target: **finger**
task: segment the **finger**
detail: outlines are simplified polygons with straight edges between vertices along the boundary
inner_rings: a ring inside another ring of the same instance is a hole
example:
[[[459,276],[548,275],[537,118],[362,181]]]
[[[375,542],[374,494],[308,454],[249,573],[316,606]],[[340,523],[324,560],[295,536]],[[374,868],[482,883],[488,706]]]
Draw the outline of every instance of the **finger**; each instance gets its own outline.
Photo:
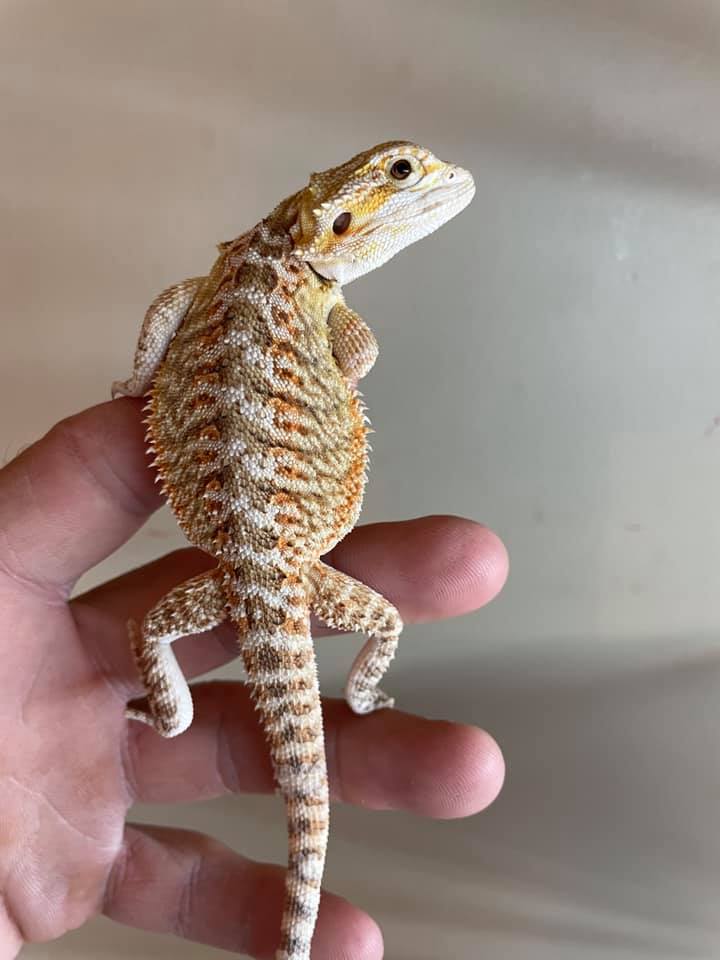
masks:
[[[148,931],[174,934],[187,939],[263,960],[270,960],[279,941],[285,871],[281,868],[248,860],[208,837],[193,832],[156,827],[132,825],[127,827],[122,851],[108,882],[103,912],[114,920]],[[330,960],[341,957],[351,960],[381,960],[383,953],[382,938],[378,927],[370,917],[340,898],[323,893],[313,945],[313,960]]]
[[[102,404],[60,422],[0,471],[0,567],[18,578],[50,592],[66,591],[79,576],[118,547],[136,531],[161,502],[145,457],[140,401],[123,400]]]
[[[467,816],[487,807],[499,793],[504,777],[504,763],[500,749],[490,735],[475,727],[426,719],[389,709],[360,718],[339,700],[328,700],[322,704],[332,799],[376,809],[401,809],[432,817],[447,819]],[[197,683],[193,689],[196,713],[190,729],[179,738],[166,742],[147,727],[131,724],[127,750],[126,773],[136,799],[147,802],[189,802],[230,792],[273,792],[274,782],[264,735],[249,695],[243,684],[228,682]]]
[[[6,957],[10,960],[16,957],[20,952],[24,943],[24,939],[17,925],[12,919],[4,902],[0,902],[0,955]]]
[[[507,576],[508,562],[506,550],[496,534],[480,524],[457,517],[434,516],[393,523],[373,524],[356,528],[329,556],[331,564],[372,586],[397,605],[404,620],[409,623],[457,615],[481,607],[499,592]],[[215,563],[199,550],[178,551],[109,582],[75,600],[72,606],[80,627],[92,645],[108,676],[131,696],[139,691],[126,637],[126,622],[129,617],[139,620],[171,588]],[[202,636],[178,641],[174,646],[185,675],[192,678],[237,656],[236,633],[230,624]],[[315,635],[322,633],[316,624]]]
[[[327,562],[380,592],[397,606],[406,622],[423,622],[460,615],[483,607],[500,592],[508,576],[508,555],[503,543],[493,531],[481,524],[465,518],[445,515],[433,515],[400,522],[376,523],[358,527],[325,558]]]

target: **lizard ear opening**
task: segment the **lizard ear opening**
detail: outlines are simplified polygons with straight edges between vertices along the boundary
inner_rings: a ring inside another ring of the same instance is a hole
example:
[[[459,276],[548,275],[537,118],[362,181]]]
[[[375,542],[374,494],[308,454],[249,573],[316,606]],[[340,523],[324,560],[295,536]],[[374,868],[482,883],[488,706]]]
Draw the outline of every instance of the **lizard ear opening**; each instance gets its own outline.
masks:
[[[336,214],[339,204],[334,205],[331,201],[319,201],[311,190],[306,190],[299,199],[295,223],[290,227],[290,233],[295,245],[295,255],[308,260],[314,257],[324,257],[334,254],[335,238],[341,238],[347,233],[354,218],[350,211],[340,208],[340,212]]]
[[[348,229],[352,220],[352,216],[350,212],[346,211],[339,214],[335,219],[332,226],[333,233],[337,235],[343,235]]]

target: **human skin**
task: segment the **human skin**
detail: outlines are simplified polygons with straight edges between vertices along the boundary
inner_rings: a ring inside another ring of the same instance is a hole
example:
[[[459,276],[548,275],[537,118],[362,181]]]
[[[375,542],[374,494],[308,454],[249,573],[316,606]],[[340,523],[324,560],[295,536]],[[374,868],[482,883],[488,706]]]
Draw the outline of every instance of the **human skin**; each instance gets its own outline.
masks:
[[[127,618],[139,618],[171,587],[211,565],[211,559],[195,549],[180,550],[70,600],[77,578],[124,543],[162,503],[144,452],[141,402],[127,399],[94,407],[59,423],[0,471],[0,950],[0,960],[14,958],[24,942],[53,940],[99,913],[138,928],[170,933],[259,958],[271,958],[280,922],[284,867],[252,862],[207,836],[192,831],[125,823],[132,802],[186,802],[233,792],[272,793],[273,775],[262,733],[246,691],[240,682],[201,682],[194,684],[195,718],[187,734],[166,742],[149,728],[124,720],[125,703],[141,693],[125,635]],[[396,710],[356,717],[342,701],[327,699],[323,705],[332,799],[376,809],[400,809],[435,818],[467,817],[487,807],[500,791],[504,774],[503,756],[492,737],[474,726],[425,719]],[[478,609],[499,593],[507,575],[507,554],[501,542],[486,526],[458,517],[435,516],[359,527],[325,559],[381,592],[397,606],[406,624],[439,620]],[[378,960],[384,953],[377,923],[359,909],[330,893],[323,894],[312,959]],[[233,631],[226,626],[176,644],[182,670],[192,678],[238,655]],[[403,637],[403,646],[412,644],[411,629]]]

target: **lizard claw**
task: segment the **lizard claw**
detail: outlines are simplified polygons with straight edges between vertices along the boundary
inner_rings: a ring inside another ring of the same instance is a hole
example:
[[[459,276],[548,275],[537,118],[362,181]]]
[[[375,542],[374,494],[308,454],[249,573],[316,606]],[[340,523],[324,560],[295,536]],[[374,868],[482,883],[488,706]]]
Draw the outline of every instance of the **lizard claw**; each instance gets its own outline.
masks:
[[[112,383],[111,390],[111,396],[113,400],[123,396],[132,396],[129,380],[123,381],[116,380]]]

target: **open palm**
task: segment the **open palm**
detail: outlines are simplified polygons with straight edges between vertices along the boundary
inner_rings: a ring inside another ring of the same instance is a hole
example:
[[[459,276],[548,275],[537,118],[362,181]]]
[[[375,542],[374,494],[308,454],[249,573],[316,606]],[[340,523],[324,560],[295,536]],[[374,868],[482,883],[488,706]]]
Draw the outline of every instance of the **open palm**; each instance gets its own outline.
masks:
[[[140,617],[169,588],[210,565],[210,558],[193,549],[178,551],[70,601],[69,594],[79,576],[127,540],[160,504],[144,455],[139,402],[123,400],[93,408],[63,422],[0,472],[0,959],[13,958],[24,942],[53,939],[100,912],[133,926],[167,932],[261,958],[272,957],[279,929],[284,869],[250,861],[209,838],[189,831],[125,824],[126,811],[135,800],[154,802],[188,801],[232,791],[269,792],[274,788],[270,763],[253,708],[240,683],[208,682],[194,685],[195,719],[187,734],[166,742],[149,729],[123,719],[125,702],[140,693],[126,640],[125,620]],[[428,720],[390,710],[358,718],[340,701],[324,702],[331,789],[336,800],[378,808],[401,808],[436,817],[464,817],[490,804],[502,784],[504,761],[492,738],[476,728]],[[450,517],[360,527],[335,549],[328,561],[380,590],[397,605],[406,622],[443,618],[477,608],[493,597],[504,583],[508,564],[503,546],[484,526]],[[313,959],[378,960],[382,955],[382,937],[371,918],[339,898],[325,895],[313,948]],[[177,643],[179,661],[187,676],[199,675],[237,655],[231,630],[222,629]]]

